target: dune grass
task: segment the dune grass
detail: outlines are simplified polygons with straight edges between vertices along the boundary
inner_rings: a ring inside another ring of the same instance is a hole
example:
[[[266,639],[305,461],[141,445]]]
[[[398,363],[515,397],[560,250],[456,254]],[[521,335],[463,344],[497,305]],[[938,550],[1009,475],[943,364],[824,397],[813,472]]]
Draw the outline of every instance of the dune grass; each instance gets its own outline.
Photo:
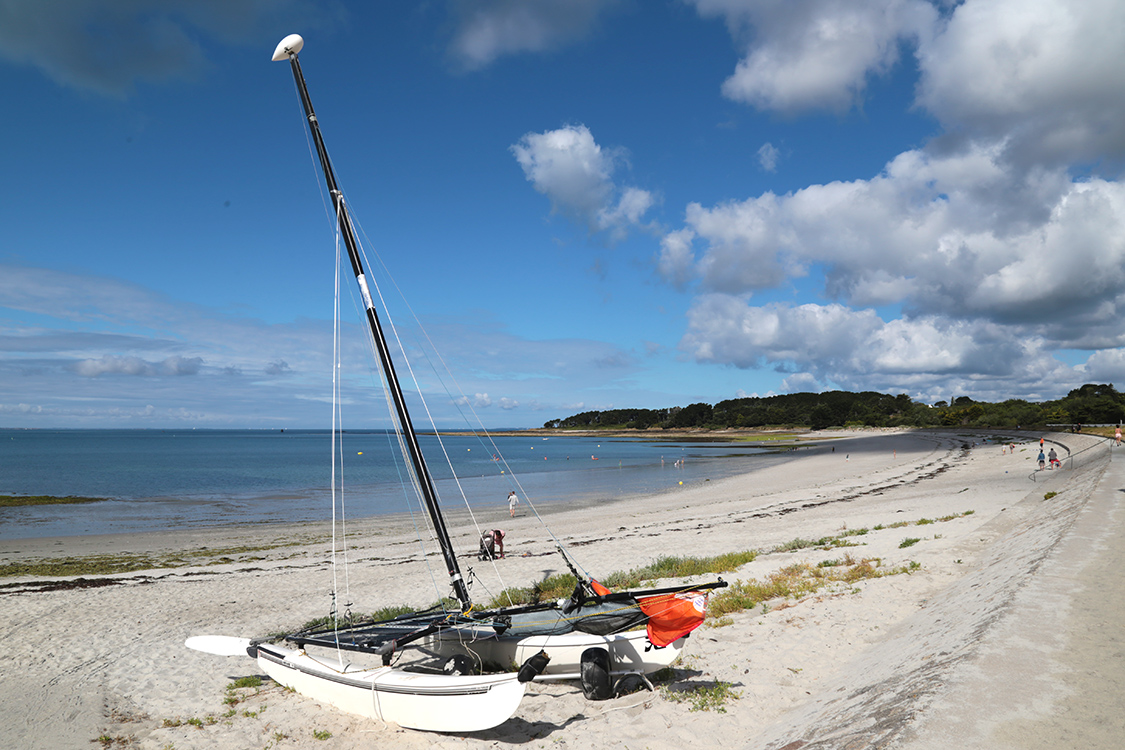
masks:
[[[753,609],[771,600],[784,599],[799,599],[834,583],[850,584],[864,580],[911,572],[921,567],[913,562],[893,568],[883,568],[880,558],[864,558],[857,561],[847,554],[843,559],[832,565],[812,565],[808,563],[797,563],[783,568],[761,579],[734,582],[727,588],[712,595],[707,608],[707,617],[717,619],[736,612]]]
[[[732,683],[721,681],[716,681],[709,685],[702,685],[674,691],[669,685],[662,686],[662,693],[666,700],[679,703],[689,703],[689,711],[714,711],[720,713],[726,713],[726,705],[728,701],[737,699],[741,697],[741,692],[732,688]]]
[[[639,587],[645,583],[666,578],[683,578],[692,576],[730,572],[754,560],[757,556],[757,551],[743,551],[708,557],[691,557],[661,556],[648,566],[623,572],[612,573],[599,582],[612,591]],[[571,573],[550,576],[528,587],[509,587],[491,600],[485,607],[489,609],[547,602],[570,596],[578,582]]]

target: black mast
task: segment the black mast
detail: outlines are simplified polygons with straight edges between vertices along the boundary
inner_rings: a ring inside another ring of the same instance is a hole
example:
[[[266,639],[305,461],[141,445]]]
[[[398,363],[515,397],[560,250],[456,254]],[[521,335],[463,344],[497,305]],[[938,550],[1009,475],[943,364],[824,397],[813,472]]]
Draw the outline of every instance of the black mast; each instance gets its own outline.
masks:
[[[412,424],[386,340],[369,291],[353,228],[342,193],[338,187],[297,56],[303,45],[303,39],[298,35],[291,35],[282,40],[273,56],[274,61],[289,60],[316,147],[327,185],[338,219],[339,226],[364,303],[368,322],[391,393],[413,467],[420,484],[426,508],[432,520],[449,574],[450,581],[463,612],[471,609],[471,600],[460,570],[439,505],[432,478],[422,454],[416,433]]]

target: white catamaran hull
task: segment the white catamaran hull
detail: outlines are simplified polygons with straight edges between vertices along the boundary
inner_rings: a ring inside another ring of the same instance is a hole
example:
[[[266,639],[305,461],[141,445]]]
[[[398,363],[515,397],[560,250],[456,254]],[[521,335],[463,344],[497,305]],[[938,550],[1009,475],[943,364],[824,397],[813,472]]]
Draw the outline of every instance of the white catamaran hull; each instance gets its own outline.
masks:
[[[583,652],[590,648],[605,648],[609,654],[610,676],[619,676],[627,674],[650,674],[671,665],[684,647],[686,637],[679,639],[665,647],[656,647],[649,640],[644,630],[604,636],[576,632],[554,635],[505,638],[490,634],[474,638],[470,631],[446,630],[425,645],[445,657],[461,653],[470,653],[484,662],[504,666],[523,663],[542,649],[550,655],[550,661],[543,673],[536,677],[537,681],[580,679],[581,659]]]
[[[349,713],[393,723],[406,728],[444,732],[468,732],[488,729],[503,723],[515,713],[523,696],[525,687],[514,673],[497,675],[473,676],[413,673],[390,667],[366,668],[312,656],[302,650],[298,651],[272,645],[259,645],[257,663],[272,679],[304,695]]]

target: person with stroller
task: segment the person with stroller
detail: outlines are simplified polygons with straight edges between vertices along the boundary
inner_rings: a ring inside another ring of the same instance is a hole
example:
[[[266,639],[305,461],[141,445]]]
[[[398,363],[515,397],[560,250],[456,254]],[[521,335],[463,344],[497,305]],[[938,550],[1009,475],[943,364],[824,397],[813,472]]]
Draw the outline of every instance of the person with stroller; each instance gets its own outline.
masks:
[[[478,559],[483,560],[491,560],[504,557],[504,543],[505,531],[498,529],[491,529],[482,533],[478,555]]]
[[[1056,450],[1052,447],[1049,452],[1048,455],[1049,464],[1052,469],[1060,468],[1060,462]]]

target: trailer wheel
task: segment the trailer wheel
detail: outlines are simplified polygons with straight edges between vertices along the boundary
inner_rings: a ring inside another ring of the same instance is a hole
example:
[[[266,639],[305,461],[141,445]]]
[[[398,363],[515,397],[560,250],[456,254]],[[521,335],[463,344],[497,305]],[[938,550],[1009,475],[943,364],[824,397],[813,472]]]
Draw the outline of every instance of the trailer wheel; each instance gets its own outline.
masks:
[[[606,700],[612,696],[612,691],[609,674],[609,655],[606,649],[598,647],[587,648],[582,654],[580,661],[580,676],[584,697],[589,700]]]

